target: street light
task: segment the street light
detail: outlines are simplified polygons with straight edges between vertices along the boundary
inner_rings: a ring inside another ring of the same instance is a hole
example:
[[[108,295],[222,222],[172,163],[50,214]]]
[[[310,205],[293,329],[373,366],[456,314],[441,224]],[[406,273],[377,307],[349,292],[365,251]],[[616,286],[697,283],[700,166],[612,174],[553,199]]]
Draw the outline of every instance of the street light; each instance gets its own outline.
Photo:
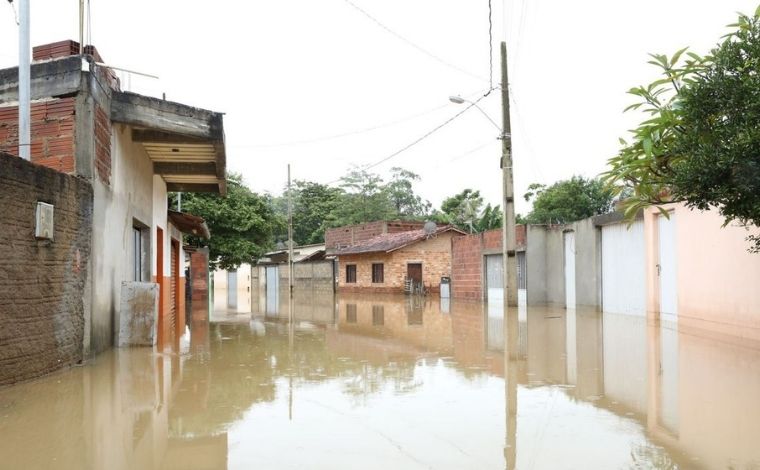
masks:
[[[496,128],[499,132],[500,139],[503,137],[503,131],[501,127],[475,102],[466,99],[460,96],[456,95],[449,96],[449,101],[455,104],[462,104],[467,103],[474,107],[484,115]]]

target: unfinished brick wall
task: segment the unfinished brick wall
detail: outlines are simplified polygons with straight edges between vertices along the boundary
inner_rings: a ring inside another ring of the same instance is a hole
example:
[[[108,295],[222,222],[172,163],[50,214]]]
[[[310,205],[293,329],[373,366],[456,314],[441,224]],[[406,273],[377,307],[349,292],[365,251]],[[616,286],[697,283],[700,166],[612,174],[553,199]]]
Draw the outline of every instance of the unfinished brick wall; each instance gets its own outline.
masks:
[[[462,299],[479,300],[483,299],[483,255],[488,254],[495,254],[503,251],[503,232],[500,228],[480,233],[455,238],[452,243],[452,297]],[[519,252],[526,248],[526,225],[516,225],[516,247]]]
[[[340,245],[344,247],[358,242],[370,239],[376,236],[386,233],[395,233],[408,231],[419,230],[423,228],[425,222],[411,221],[376,221],[362,224],[340,227],[326,230],[325,239],[326,249],[333,249]]]
[[[110,118],[100,106],[95,104],[94,127],[95,153],[95,165],[100,181],[107,185],[110,185],[111,169],[111,123]]]
[[[91,250],[93,195],[89,182],[23,160],[17,157],[0,154],[0,204],[3,208],[4,219],[0,227],[0,237],[5,248],[0,259],[0,386],[43,375],[82,360],[85,306],[85,294],[88,272],[87,268]],[[54,204],[54,241],[35,239],[35,209],[38,201]]]
[[[32,103],[31,108],[31,162],[48,167],[60,172],[71,174],[75,173],[75,97],[53,99]],[[0,150],[17,155],[19,139],[18,118],[18,106],[2,106],[0,110]]]

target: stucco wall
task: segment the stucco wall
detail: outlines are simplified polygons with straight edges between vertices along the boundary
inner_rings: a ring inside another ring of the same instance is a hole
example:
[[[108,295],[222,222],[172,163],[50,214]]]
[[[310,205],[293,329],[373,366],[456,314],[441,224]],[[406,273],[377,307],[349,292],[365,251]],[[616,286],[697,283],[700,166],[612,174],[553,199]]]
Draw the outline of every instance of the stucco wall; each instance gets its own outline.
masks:
[[[3,222],[0,226],[0,238],[5,249],[0,257],[0,385],[11,383],[39,376],[82,360],[85,318],[89,313],[89,265],[91,249],[93,194],[91,187],[86,181],[0,153],[0,205],[3,209]],[[54,224],[53,241],[35,239],[35,215],[38,201],[54,205]]]
[[[760,230],[754,228],[750,232],[734,223],[722,228],[723,219],[717,211],[692,211],[678,203],[667,208],[675,214],[676,225],[678,322],[681,328],[697,328],[709,330],[717,334],[736,336],[753,341],[760,341],[760,261],[760,255],[747,253],[749,244],[745,239],[750,233],[759,234]],[[645,215],[645,233],[647,249],[647,305],[650,316],[657,317],[659,310],[659,290],[657,274],[658,251],[657,216],[656,210],[649,210]]]
[[[91,353],[98,353],[113,345],[115,326],[119,324],[120,285],[122,281],[132,280],[131,260],[133,255],[132,242],[133,219],[145,224],[150,232],[150,258],[149,262],[151,277],[156,276],[156,238],[155,221],[162,222],[160,226],[166,230],[166,207],[164,198],[163,219],[159,213],[154,221],[154,211],[161,194],[160,188],[154,193],[154,181],[152,164],[141,145],[131,141],[129,127],[115,124],[111,140],[112,152],[111,185],[106,185],[97,178],[93,178],[94,199],[93,234],[93,252],[99,255],[93,258],[93,283],[91,333]],[[167,244],[164,252],[168,258],[169,249]],[[168,273],[167,265],[164,273]]]

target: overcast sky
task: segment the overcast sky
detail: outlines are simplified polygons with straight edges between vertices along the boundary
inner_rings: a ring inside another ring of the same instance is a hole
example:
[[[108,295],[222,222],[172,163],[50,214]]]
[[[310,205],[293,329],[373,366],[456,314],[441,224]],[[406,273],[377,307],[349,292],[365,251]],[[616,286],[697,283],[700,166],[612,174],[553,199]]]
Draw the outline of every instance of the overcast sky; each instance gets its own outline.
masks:
[[[459,94],[475,99],[489,88],[488,0],[214,0],[133,0],[126,2],[91,0],[91,39],[108,64],[159,76],[156,80],[122,74],[123,88],[168,99],[225,113],[228,169],[242,173],[253,190],[280,193],[286,181],[286,165],[291,162],[293,177],[326,183],[336,181],[352,165],[368,165],[389,156],[465,108],[447,101],[449,96]],[[686,46],[699,53],[709,51],[740,11],[751,13],[759,0],[493,0],[494,82],[499,82],[498,41],[506,39],[509,51],[516,194],[521,196],[531,182],[549,183],[578,174],[593,176],[601,172],[637,116],[623,116],[622,109],[632,102],[625,90],[652,80],[656,71],[646,64],[648,51],[669,53]],[[417,191],[437,206],[443,198],[469,187],[480,190],[488,202],[499,203],[501,189],[499,132],[474,108],[419,144],[373,169],[384,177],[392,166],[401,166],[422,176]],[[74,0],[32,0],[32,45],[78,37],[78,2]],[[11,7],[4,2],[0,7],[0,68],[17,65],[17,33]],[[481,102],[484,111],[501,123],[500,94],[495,92]],[[519,196],[517,211],[525,213],[529,208]]]

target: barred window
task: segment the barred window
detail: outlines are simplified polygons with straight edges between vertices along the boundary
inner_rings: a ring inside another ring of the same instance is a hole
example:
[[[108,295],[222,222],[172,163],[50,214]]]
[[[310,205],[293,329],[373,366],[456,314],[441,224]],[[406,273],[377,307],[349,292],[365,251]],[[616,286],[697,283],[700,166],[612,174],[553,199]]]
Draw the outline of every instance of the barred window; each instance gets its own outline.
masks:
[[[346,283],[356,283],[356,277],[357,279],[356,272],[356,265],[347,265],[346,268]]]
[[[384,283],[384,265],[381,263],[372,263],[372,283]]]

